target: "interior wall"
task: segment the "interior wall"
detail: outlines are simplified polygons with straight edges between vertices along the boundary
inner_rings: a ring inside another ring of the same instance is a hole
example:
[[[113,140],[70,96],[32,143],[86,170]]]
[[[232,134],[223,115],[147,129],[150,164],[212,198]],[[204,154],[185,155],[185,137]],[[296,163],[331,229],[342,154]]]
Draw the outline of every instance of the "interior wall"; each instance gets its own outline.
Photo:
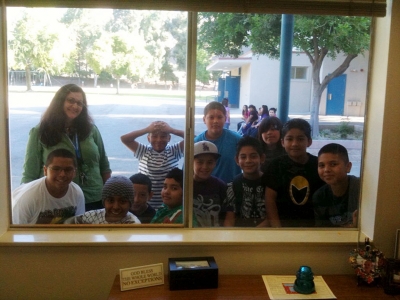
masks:
[[[378,18],[373,29],[373,39],[371,44],[372,52],[372,58],[370,64],[370,78],[369,101],[365,121],[366,135],[364,141],[364,152],[362,186],[361,223],[361,227],[366,236],[379,239],[379,235],[384,235],[393,234],[394,228],[385,232],[381,230],[378,231],[378,216],[376,212],[378,203],[386,203],[390,200],[382,198],[379,189],[384,186],[389,189],[391,193],[399,194],[393,189],[398,183],[393,182],[394,176],[387,181],[381,180],[384,170],[391,168],[390,164],[383,154],[386,151],[392,151],[395,149],[383,149],[391,144],[384,144],[382,138],[385,133],[392,136],[391,131],[397,129],[387,127],[390,126],[389,121],[386,117],[387,111],[391,107],[395,110],[399,105],[398,101],[387,98],[387,93],[391,90],[398,90],[397,86],[388,84],[388,70],[393,66],[399,65],[399,58],[391,55],[389,51],[397,51],[394,47],[391,48],[394,42],[390,35],[392,30],[391,24],[399,21],[400,15],[400,11],[397,6],[394,10],[390,9],[391,1],[388,1],[388,16],[385,18]],[[388,245],[394,245],[393,238],[385,242],[386,253],[394,251]],[[391,215],[390,210],[387,209],[380,212],[385,217]],[[400,162],[397,159],[397,163],[393,161],[393,166],[399,166]],[[392,59],[389,63],[389,55]],[[384,246],[381,242],[380,247]]]
[[[377,193],[377,202],[376,207],[374,240],[376,245],[382,249],[388,256],[392,256],[395,240],[396,229],[400,229],[400,199],[399,180],[400,152],[400,128],[399,124],[400,108],[400,86],[399,82],[400,78],[400,61],[398,53],[400,52],[400,1],[394,0],[392,3],[392,14],[390,32],[390,42],[388,48],[388,61],[386,77],[386,88],[385,101],[380,103],[375,103],[375,105],[368,113],[370,120],[375,119],[376,115],[374,108],[379,109],[383,108],[384,118],[382,129],[382,133],[379,178],[379,183]]]
[[[218,266],[220,274],[295,274],[301,265],[309,265],[315,274],[352,274],[353,270],[347,261],[349,252],[353,249],[355,245],[332,246],[280,245],[269,245],[267,246],[212,246],[144,247],[140,246],[120,247],[0,247],[0,299],[106,299],[115,277],[121,268],[127,268],[149,264],[164,263],[164,273],[168,271],[167,262],[169,257],[206,256],[214,256]]]

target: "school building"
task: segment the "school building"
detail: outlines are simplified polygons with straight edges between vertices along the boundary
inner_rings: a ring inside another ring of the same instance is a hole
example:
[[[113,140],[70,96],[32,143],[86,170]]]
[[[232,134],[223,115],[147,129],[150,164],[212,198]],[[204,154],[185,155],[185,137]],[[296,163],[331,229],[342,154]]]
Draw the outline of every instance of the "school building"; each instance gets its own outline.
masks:
[[[254,55],[250,49],[237,58],[216,57],[206,69],[210,71],[224,71],[223,75],[218,82],[218,98],[219,102],[224,97],[228,97],[231,107],[240,108],[244,105],[254,104],[257,108],[264,104],[270,107],[278,108],[280,61],[276,59],[271,59],[264,55]],[[320,115],[334,115],[363,117],[365,113],[367,79],[368,79],[368,69],[369,51],[365,51],[364,55],[360,54],[352,60],[350,66],[344,74],[331,80],[321,97]],[[289,114],[310,114],[312,94],[312,66],[305,52],[293,51],[292,58],[292,76],[290,87]],[[321,68],[321,78],[334,71],[344,60],[345,55],[339,55],[335,60],[326,57]]]

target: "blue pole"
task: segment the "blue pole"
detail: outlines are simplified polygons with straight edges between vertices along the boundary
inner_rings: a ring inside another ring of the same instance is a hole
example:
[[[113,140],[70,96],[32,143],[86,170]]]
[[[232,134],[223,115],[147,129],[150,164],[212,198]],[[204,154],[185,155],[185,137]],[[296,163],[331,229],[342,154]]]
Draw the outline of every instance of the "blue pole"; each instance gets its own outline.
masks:
[[[278,106],[278,116],[284,124],[288,119],[289,109],[290,88],[291,74],[292,52],[293,41],[294,21],[294,15],[289,15],[283,14],[282,17],[281,28],[280,61],[279,93]]]

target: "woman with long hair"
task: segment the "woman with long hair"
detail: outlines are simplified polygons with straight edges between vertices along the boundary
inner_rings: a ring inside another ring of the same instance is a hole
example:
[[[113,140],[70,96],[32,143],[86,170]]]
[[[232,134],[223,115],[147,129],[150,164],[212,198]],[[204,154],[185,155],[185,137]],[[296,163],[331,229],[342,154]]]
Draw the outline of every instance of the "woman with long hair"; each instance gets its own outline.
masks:
[[[265,161],[261,166],[261,170],[265,173],[269,164],[273,159],[282,155],[286,153],[282,145],[281,140],[281,131],[283,125],[279,118],[275,117],[270,117],[268,118],[264,118],[260,123],[258,127],[258,138],[262,145],[265,155]]]
[[[74,84],[67,84],[60,88],[54,96],[49,106],[44,113],[39,124],[31,129],[27,145],[21,183],[27,183],[43,176],[43,166],[49,153],[54,150],[61,148],[69,150],[74,153],[78,163],[78,167],[74,181],[82,188],[85,198],[86,210],[102,208],[101,193],[103,184],[111,176],[111,171],[101,135],[98,129],[94,124],[88,112],[86,96],[83,90],[78,86]],[[59,176],[63,174],[62,168]]]

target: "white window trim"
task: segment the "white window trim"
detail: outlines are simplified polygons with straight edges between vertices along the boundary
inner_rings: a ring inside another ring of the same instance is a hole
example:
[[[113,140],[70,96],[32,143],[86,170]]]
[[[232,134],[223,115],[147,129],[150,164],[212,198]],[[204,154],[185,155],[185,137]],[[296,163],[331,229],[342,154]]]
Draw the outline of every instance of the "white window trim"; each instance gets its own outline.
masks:
[[[293,66],[290,68],[294,68],[296,69],[301,68],[305,68],[306,70],[306,78],[302,79],[304,78],[291,78],[291,81],[306,82],[310,81],[309,80],[309,69],[311,69],[307,66]]]

